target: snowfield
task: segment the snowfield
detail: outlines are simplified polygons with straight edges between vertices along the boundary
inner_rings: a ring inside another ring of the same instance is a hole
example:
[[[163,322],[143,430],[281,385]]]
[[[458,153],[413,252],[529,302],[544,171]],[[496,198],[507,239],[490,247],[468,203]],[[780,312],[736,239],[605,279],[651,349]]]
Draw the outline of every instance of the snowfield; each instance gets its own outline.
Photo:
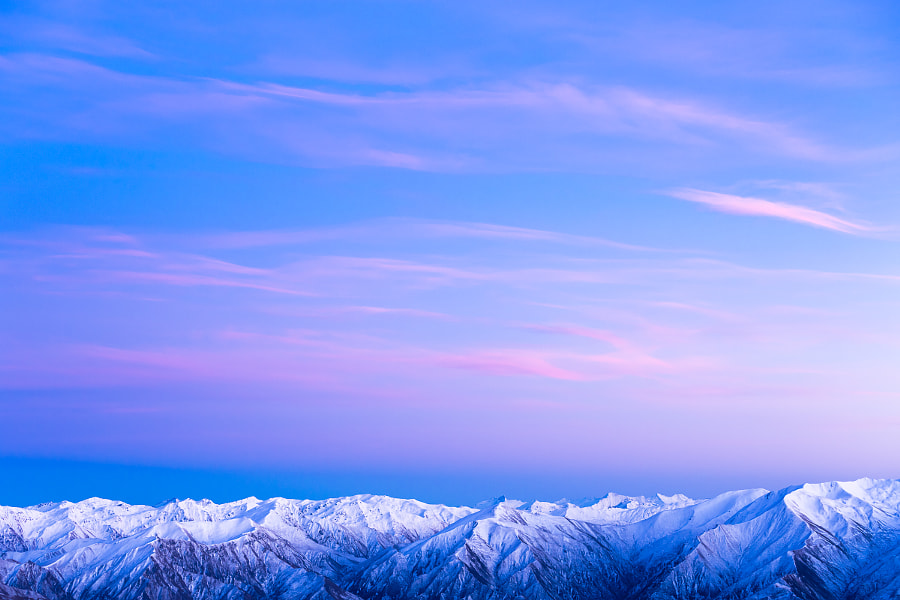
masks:
[[[383,496],[361,495],[319,501],[251,498],[224,504],[183,499],[152,507],[94,498],[79,502],[52,503],[24,508],[0,507],[0,598],[65,600],[438,599],[500,600],[577,599],[877,599],[900,598],[900,480],[864,480],[803,485],[774,492],[760,489],[730,492],[703,501],[682,496],[629,497],[615,494],[583,503],[497,500],[476,508],[435,505]]]

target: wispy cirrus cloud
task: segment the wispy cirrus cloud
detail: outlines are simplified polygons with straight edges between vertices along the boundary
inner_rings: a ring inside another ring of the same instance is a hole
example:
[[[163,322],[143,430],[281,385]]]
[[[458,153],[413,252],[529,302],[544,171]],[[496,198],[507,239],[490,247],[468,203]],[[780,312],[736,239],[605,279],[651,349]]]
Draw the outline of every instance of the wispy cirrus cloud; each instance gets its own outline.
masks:
[[[399,93],[388,92],[371,95],[336,93],[272,83],[244,84],[227,81],[218,81],[223,87],[257,95],[270,95],[306,102],[349,108],[374,110],[383,117],[396,110],[403,110],[410,126],[421,118],[434,120],[438,113],[468,113],[484,126],[478,111],[504,109],[532,115],[530,126],[549,120],[558,128],[565,130],[577,123],[579,128],[601,134],[633,135],[642,138],[657,138],[676,143],[710,143],[716,135],[737,136],[752,144],[762,143],[781,154],[816,160],[839,160],[842,153],[793,131],[784,124],[727,111],[694,99],[655,96],[634,88],[624,86],[606,87],[581,87],[568,83],[537,82],[528,85],[504,84],[493,88]]]
[[[561,233],[551,231],[484,223],[464,222],[427,222],[422,221],[409,223],[414,227],[418,226],[425,234],[452,237],[466,237],[505,240],[516,240],[534,242],[540,241],[579,246],[604,246],[624,250],[640,252],[652,251],[663,252],[667,250],[619,242],[602,238]]]
[[[522,327],[528,330],[564,336],[573,336],[606,343],[612,346],[614,350],[601,353],[592,353],[578,357],[579,361],[585,361],[592,366],[588,372],[594,372],[595,376],[616,377],[629,375],[644,377],[652,377],[677,369],[675,365],[654,355],[649,349],[644,348],[633,340],[609,330],[570,324],[560,325],[556,324],[550,325],[530,324]],[[603,370],[599,374],[593,366],[602,366]],[[682,363],[677,368],[686,369],[689,365]]]
[[[883,223],[896,223],[896,39],[884,6],[831,3],[822,10],[785,12],[777,1],[705,9],[656,1],[650,9],[604,3],[293,3],[220,4],[182,3],[174,20],[168,6],[67,0],[7,11],[0,27],[1,201],[22,233],[0,236],[0,413],[12,424],[1,444],[10,451],[77,452],[109,437],[107,456],[117,456],[140,441],[144,460],[207,454],[216,460],[328,462],[391,459],[522,468],[566,464],[583,474],[611,455],[631,474],[661,460],[705,479],[711,462],[739,471],[748,447],[769,447],[761,472],[789,450],[860,416],[890,416],[900,386],[897,264]],[[897,454],[896,434],[848,437],[860,463]],[[719,230],[696,236],[695,209],[758,217],[756,225],[782,223],[766,236],[750,236],[753,219],[718,216]],[[121,224],[127,232],[43,227],[44,221]],[[653,210],[673,200],[645,197],[659,189],[674,190],[681,210]],[[121,415],[140,410],[161,418],[111,418],[110,406]],[[520,452],[522,439],[540,440],[540,452]],[[360,219],[412,213],[424,219]]]
[[[254,290],[293,296],[314,296],[296,278],[284,277],[277,270],[243,265],[209,256],[169,248],[149,249],[135,236],[114,232],[84,228],[54,228],[52,236],[33,238],[21,235],[0,237],[0,248],[15,249],[18,260],[9,263],[20,275],[35,281],[80,286],[118,288],[125,286],[139,286],[149,288],[174,287],[215,287]]]
[[[425,319],[452,320],[457,318],[447,313],[406,307],[358,305],[335,305],[320,307],[295,307],[277,306],[262,310],[274,314],[301,317],[310,317],[330,319],[347,319],[354,316],[366,317],[371,316],[384,316],[413,317]]]
[[[50,20],[31,18],[4,18],[0,26],[0,32],[25,44],[37,44],[44,48],[57,49],[86,55],[104,57],[119,57],[142,60],[154,59],[158,57],[127,38],[96,31],[91,31]]]
[[[211,248],[247,248],[286,245],[304,245],[328,241],[343,241],[379,243],[389,239],[407,239],[411,240],[445,238],[496,240],[502,242],[545,242],[555,244],[588,247],[611,248],[636,252],[673,252],[671,250],[621,242],[604,238],[539,229],[466,221],[449,221],[403,218],[384,218],[338,227],[297,230],[268,230],[232,232],[194,236],[195,240]]]
[[[94,272],[94,281],[98,283],[120,283],[125,284],[132,283],[153,285],[159,284],[183,287],[224,287],[248,289],[297,296],[309,296],[314,294],[304,290],[281,287],[256,281],[240,280],[232,278],[218,277],[200,273],[183,273],[136,271],[128,271],[110,269]]]
[[[465,370],[487,375],[508,377],[521,376],[531,376],[557,380],[574,381],[590,381],[592,377],[584,373],[554,365],[546,357],[536,353],[529,353],[518,351],[501,353],[495,352],[485,352],[470,354],[448,355],[441,355],[433,358],[434,363],[439,366]]]
[[[776,218],[853,235],[871,235],[886,230],[867,223],[849,220],[821,211],[798,205],[755,198],[687,188],[672,190],[665,193],[672,197],[704,205],[718,212],[747,216],[758,216]]]
[[[663,23],[648,21],[631,22],[618,28],[614,35],[597,27],[591,19],[570,19],[565,25],[570,38],[587,50],[588,56],[616,54],[627,56],[631,60],[696,76],[778,82],[798,86],[845,87],[871,86],[890,79],[888,66],[879,54],[879,42],[846,31],[768,27],[743,23],[739,25],[717,23],[708,19],[680,19]],[[840,48],[842,52],[834,53],[835,48]],[[839,59],[834,54],[844,54]]]
[[[255,291],[298,298],[342,298],[331,314],[443,315],[452,319],[452,311],[416,302],[416,308],[391,310],[390,306],[408,304],[405,295],[440,290],[522,290],[534,305],[553,306],[554,302],[538,302],[533,290],[633,286],[649,290],[662,281],[678,287],[705,285],[717,280],[773,282],[788,280],[894,283],[900,276],[889,272],[851,272],[790,268],[759,268],[705,256],[621,244],[598,238],[480,223],[412,221],[400,221],[384,229],[376,223],[321,230],[239,232],[184,236],[161,235],[140,240],[130,235],[100,230],[55,228],[48,236],[4,236],[0,241],[6,248],[2,272],[54,286],[116,294],[127,290],[145,296],[171,288],[212,288]],[[533,258],[526,260],[496,260],[512,244]],[[659,303],[648,297],[640,303],[645,306],[689,306],[666,297]],[[453,241],[452,247],[479,247],[479,253],[463,256],[448,251],[447,241]],[[342,255],[331,254],[323,248],[337,240],[349,251]],[[700,303],[707,314],[728,314],[734,311]],[[432,252],[407,252],[404,248],[434,244]],[[396,291],[396,295],[367,296],[371,288]],[[256,257],[262,249],[277,261],[260,264]],[[294,307],[294,313],[312,315],[310,307]],[[590,330],[580,329],[588,338]]]
[[[417,428],[434,421],[458,423],[448,440],[470,430],[471,413],[518,420],[526,430],[547,431],[576,446],[596,438],[596,427],[607,424],[625,439],[646,431],[647,414],[663,413],[658,426],[665,432],[685,410],[739,424],[753,411],[768,411],[787,396],[807,411],[821,410],[822,390],[876,407],[896,383],[897,327],[892,300],[900,275],[747,267],[716,258],[622,248],[558,232],[479,223],[418,221],[406,237],[373,232],[364,242],[350,243],[360,230],[257,232],[233,239],[181,234],[133,234],[111,230],[62,227],[0,236],[0,285],[4,314],[12,314],[0,332],[0,396],[16,399],[2,407],[19,415],[35,406],[18,400],[22,395],[71,397],[72,422],[83,426],[110,414],[110,404],[82,400],[105,395],[127,414],[136,390],[148,391],[140,405],[181,420],[196,398],[205,398],[197,418],[221,419],[244,431],[248,408],[295,434],[298,426],[308,426],[317,411],[332,411],[340,426],[328,435],[345,435],[347,414],[359,419],[361,432],[393,426],[391,436],[402,436],[411,415],[424,415]],[[190,402],[168,402],[172,390],[183,392]],[[572,422],[586,430],[573,442]]]
[[[523,230],[480,223],[452,223],[446,232],[458,245],[448,246],[438,237],[430,240],[440,252],[423,252],[420,236],[431,224],[416,222],[427,226],[407,241],[418,250],[410,255],[402,240],[376,235],[353,254],[337,257],[326,252],[335,235],[343,241],[346,231],[310,236],[252,233],[249,239],[206,239],[202,236],[152,236],[144,238],[108,230],[56,228],[47,236],[21,234],[0,238],[3,278],[11,287],[86,302],[151,297],[171,306],[190,305],[197,292],[205,295],[222,318],[245,324],[244,331],[272,331],[265,335],[233,335],[228,339],[246,344],[249,353],[257,343],[306,348],[304,358],[336,360],[345,364],[396,365],[383,370],[395,374],[416,364],[498,374],[535,373],[550,378],[599,381],[626,375],[677,378],[716,355],[716,339],[742,339],[745,343],[768,344],[788,336],[792,344],[827,336],[873,340],[873,332],[848,326],[808,329],[796,316],[758,306],[742,297],[723,300],[715,290],[723,279],[755,298],[765,288],[768,306],[801,306],[812,319],[835,313],[826,305],[804,305],[791,282],[824,289],[897,285],[900,275],[749,267],[718,259],[638,251],[621,256],[617,247],[543,230]],[[532,246],[526,254],[508,254],[509,244]],[[484,233],[498,245],[480,245]],[[626,300],[638,288],[642,301]],[[785,320],[792,322],[784,331],[775,325]],[[340,332],[353,332],[353,339],[341,339]],[[288,243],[301,239],[301,251]]]
[[[431,61],[427,65],[407,62],[392,64],[372,64],[367,62],[330,58],[313,58],[282,53],[270,53],[259,58],[248,66],[248,70],[276,76],[307,77],[321,80],[399,86],[408,86],[421,85],[452,77],[471,76],[474,70],[456,61],[442,61],[441,65]]]
[[[34,108],[20,115],[19,126],[7,124],[8,133],[62,139],[78,135],[102,141],[127,140],[137,135],[161,145],[172,139],[174,124],[196,133],[183,142],[223,153],[270,162],[329,166],[368,165],[436,172],[559,169],[571,164],[579,170],[597,168],[598,161],[625,160],[621,153],[608,144],[626,141],[652,154],[670,154],[671,148],[686,147],[701,153],[724,147],[748,154],[786,156],[804,160],[836,162],[868,157],[875,151],[846,149],[814,139],[777,120],[723,108],[704,98],[648,91],[637,86],[512,79],[482,82],[477,86],[402,91],[344,92],[272,82],[249,83],[221,78],[154,76],[117,70],[90,61],[31,52],[0,56],[0,75],[5,73],[15,96],[28,96]],[[59,97],[77,99],[77,107],[59,104]],[[537,150],[544,146],[558,149],[551,154]]]

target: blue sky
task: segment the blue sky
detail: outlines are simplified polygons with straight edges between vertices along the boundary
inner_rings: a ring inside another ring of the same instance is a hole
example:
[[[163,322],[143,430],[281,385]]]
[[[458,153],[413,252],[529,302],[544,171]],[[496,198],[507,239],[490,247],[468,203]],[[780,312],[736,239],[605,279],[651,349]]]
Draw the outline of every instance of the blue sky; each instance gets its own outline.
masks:
[[[21,504],[91,493],[154,503],[170,496],[331,495],[371,491],[469,503],[500,494],[550,498],[662,491],[703,495],[731,487],[774,486],[805,480],[897,475],[898,428],[898,185],[900,174],[899,8],[891,2],[582,3],[498,2],[115,3],[98,1],[0,5],[0,405],[4,422],[17,424],[0,442],[5,479],[33,478],[0,501]]]

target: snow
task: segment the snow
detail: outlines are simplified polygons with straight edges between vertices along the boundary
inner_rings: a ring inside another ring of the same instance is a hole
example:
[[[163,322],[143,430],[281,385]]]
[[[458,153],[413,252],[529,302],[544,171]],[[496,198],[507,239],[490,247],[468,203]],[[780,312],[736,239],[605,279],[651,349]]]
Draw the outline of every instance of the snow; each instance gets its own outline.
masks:
[[[832,546],[864,565],[870,542],[900,540],[900,480],[861,479],[856,481],[807,484],[775,492],[759,489],[728,492],[704,501],[682,495],[628,496],[613,494],[580,502],[517,501],[498,498],[477,508],[448,506],[375,495],[358,495],[324,500],[260,499],[253,497],[220,505],[209,500],[176,500],[154,507],[98,498],[20,508],[0,506],[0,582],[10,584],[28,561],[51,571],[75,593],[120,590],[146,570],[163,543],[172,543],[165,560],[179,560],[180,552],[208,548],[212,554],[196,554],[196,560],[225,560],[222,570],[255,563],[283,585],[320,587],[326,576],[337,581],[343,569],[351,569],[359,586],[378,586],[388,579],[408,582],[410,589],[426,595],[431,586],[448,585],[459,593],[472,594],[478,585],[512,586],[525,597],[559,575],[552,569],[536,579],[535,565],[556,564],[563,570],[571,568],[570,561],[587,561],[594,574],[581,579],[594,583],[626,564],[666,564],[670,570],[658,586],[664,597],[691,597],[750,589],[783,596],[801,579],[794,566],[800,556],[814,565],[833,559]],[[819,578],[817,585],[839,585],[833,574]],[[626,585],[621,575],[611,575],[610,585]],[[852,568],[833,570],[846,579]],[[225,554],[212,552],[217,548],[229,549]]]

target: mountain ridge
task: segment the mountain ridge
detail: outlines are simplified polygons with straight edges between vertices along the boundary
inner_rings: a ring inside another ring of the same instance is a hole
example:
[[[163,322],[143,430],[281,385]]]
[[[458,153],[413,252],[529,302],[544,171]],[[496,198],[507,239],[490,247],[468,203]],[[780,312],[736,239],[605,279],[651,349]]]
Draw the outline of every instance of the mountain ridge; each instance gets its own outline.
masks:
[[[696,598],[826,600],[900,598],[900,480],[863,478],[855,481],[797,485],[775,491],[760,489],[731,491],[701,501],[681,495],[627,496],[612,493],[579,503],[508,500],[503,496],[475,507],[458,507],[366,494],[321,500],[261,499],[253,497],[220,504],[207,500],[177,499],[152,507],[99,498],[0,509],[0,598],[32,598],[52,600],[122,600],[389,599],[393,600],[469,598],[473,600],[601,598],[662,600]]]

